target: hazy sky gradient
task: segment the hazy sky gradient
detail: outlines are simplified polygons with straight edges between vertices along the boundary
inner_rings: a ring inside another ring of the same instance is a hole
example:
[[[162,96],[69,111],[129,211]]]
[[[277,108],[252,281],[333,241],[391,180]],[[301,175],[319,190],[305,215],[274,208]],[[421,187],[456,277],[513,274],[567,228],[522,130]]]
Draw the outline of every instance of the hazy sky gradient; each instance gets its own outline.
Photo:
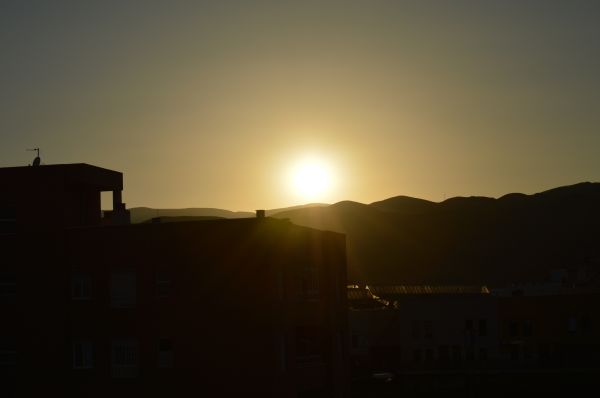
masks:
[[[18,1],[0,1],[0,166],[26,165],[34,156],[23,149],[39,145],[45,164],[84,162],[125,172],[125,200],[129,206],[176,207],[218,207],[240,210],[281,207],[302,202],[291,194],[282,177],[296,159],[306,153],[318,153],[337,170],[338,186],[325,201],[353,200],[369,202],[400,194],[439,201],[454,195],[500,195],[513,191],[530,193],[561,185],[600,178],[600,2],[594,1],[227,1]]]

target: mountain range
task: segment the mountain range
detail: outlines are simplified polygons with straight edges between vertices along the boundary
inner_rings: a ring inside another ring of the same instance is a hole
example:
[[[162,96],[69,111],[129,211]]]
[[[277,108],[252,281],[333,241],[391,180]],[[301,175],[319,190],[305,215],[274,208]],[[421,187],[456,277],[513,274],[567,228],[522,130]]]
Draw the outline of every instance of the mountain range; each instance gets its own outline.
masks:
[[[193,208],[171,209],[157,209],[145,207],[135,207],[130,209],[132,223],[139,223],[146,222],[157,217],[165,218],[194,217],[227,218],[245,218],[254,217],[256,213],[245,211],[233,211],[216,208]],[[312,207],[330,206],[328,204],[318,203],[312,203],[303,205],[267,210],[265,215],[270,216],[281,212]]]
[[[278,218],[286,218],[296,224],[344,233],[347,238],[348,282],[379,284],[483,284],[494,286],[546,280],[552,269],[600,269],[600,183],[587,182],[553,189],[532,195],[511,193],[497,199],[486,197],[454,197],[439,203],[405,196],[398,196],[369,204],[345,201],[330,205],[316,204],[267,211],[267,215]],[[157,211],[160,216],[181,216],[254,217],[253,213],[228,211],[217,209],[154,210],[145,208],[133,208],[132,220],[154,217]]]

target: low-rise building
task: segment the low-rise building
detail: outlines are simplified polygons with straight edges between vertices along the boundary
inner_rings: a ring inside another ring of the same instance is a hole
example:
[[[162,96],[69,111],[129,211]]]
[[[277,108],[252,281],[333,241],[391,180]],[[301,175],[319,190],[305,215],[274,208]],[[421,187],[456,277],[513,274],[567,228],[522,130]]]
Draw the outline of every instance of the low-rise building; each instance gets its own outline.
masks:
[[[497,355],[498,330],[496,302],[486,287],[456,286],[369,286],[365,288],[374,300],[387,303],[387,306],[350,310],[349,317],[352,344],[351,351],[362,365],[367,364],[373,370],[410,371],[432,369],[458,369],[487,367]]]

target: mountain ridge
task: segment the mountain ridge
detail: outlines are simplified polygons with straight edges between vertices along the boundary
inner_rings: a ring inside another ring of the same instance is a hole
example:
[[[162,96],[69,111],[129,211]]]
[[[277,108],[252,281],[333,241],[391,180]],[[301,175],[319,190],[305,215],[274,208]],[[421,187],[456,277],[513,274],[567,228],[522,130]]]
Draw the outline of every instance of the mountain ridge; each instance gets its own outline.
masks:
[[[348,274],[349,282],[379,284],[478,284],[495,286],[544,280],[552,269],[593,265],[600,272],[600,182],[585,182],[556,188],[532,194],[510,193],[497,198],[477,196],[449,198],[439,203],[401,195],[368,204],[351,201],[341,201],[330,205],[318,204],[268,210],[267,215],[277,218],[286,218],[299,225],[346,234]],[[222,211],[226,218],[247,216],[254,217],[254,213]],[[218,216],[214,213],[197,216]]]

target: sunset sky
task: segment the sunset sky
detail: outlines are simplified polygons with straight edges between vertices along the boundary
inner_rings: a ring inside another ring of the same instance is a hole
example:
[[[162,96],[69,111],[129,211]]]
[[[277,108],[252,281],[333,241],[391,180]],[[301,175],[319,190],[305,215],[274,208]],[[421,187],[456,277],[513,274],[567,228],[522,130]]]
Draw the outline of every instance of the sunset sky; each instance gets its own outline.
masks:
[[[125,173],[124,199],[130,207],[217,207],[235,210],[282,207],[311,201],[332,202],[348,199],[366,203],[401,194],[437,201],[456,195],[498,196],[513,191],[531,193],[561,185],[600,180],[600,1],[424,1],[125,1],[0,1],[0,167],[26,165],[35,157],[24,149],[40,146],[44,164],[85,162]],[[304,159],[313,159],[328,168],[328,187],[319,195],[308,197],[294,189],[294,169]]]

